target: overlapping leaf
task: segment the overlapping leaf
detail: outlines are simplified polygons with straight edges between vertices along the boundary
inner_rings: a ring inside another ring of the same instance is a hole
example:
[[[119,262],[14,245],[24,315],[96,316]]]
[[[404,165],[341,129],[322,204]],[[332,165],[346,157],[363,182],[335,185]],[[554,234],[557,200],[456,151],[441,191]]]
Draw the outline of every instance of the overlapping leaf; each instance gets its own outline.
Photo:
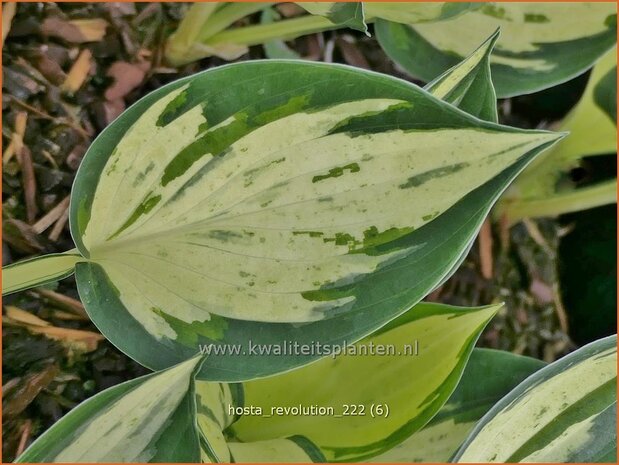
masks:
[[[419,430],[442,406],[456,386],[480,332],[500,306],[494,306],[467,310],[432,304],[419,304],[415,308],[360,343],[354,353],[335,358],[326,358],[300,370],[244,384],[245,404],[262,408],[265,416],[244,416],[231,427],[230,434],[238,440],[246,442],[260,441],[300,435],[316,445],[328,461],[343,462],[356,462],[384,452]],[[335,415],[307,415],[295,416],[270,414],[277,408],[293,408],[300,406],[318,406],[332,408]],[[372,346],[386,352],[368,353]],[[377,405],[382,409],[383,415],[375,414]]]
[[[608,155],[616,152],[617,143],[616,112],[617,88],[616,84],[617,50],[613,47],[594,67],[582,97],[560,125],[560,129],[570,133],[567,137],[527,168],[506,194],[499,205],[501,211],[514,222],[525,216],[554,216],[616,202],[616,179],[600,182],[583,187],[577,187],[569,179],[569,172],[580,165],[583,158],[587,156]]]
[[[525,379],[546,364],[542,361],[505,352],[487,349],[475,349],[471,355],[457,388],[444,406],[423,429],[392,449],[370,461],[376,463],[411,463],[428,462],[437,463],[448,462],[474,427],[478,420],[497,402]]]
[[[240,385],[195,381],[196,371],[203,359],[197,357],[174,367],[109,389],[80,405],[43,435],[19,458],[19,462],[148,462],[237,462],[348,461],[379,454],[405,439],[422,426],[441,408],[456,386],[480,332],[499,307],[459,308],[436,304],[419,304],[416,308],[395,320],[383,329],[334,358],[326,358],[310,366],[285,374]],[[272,407],[317,406],[334,409],[336,414],[341,415],[346,404],[355,404],[356,416],[269,416]],[[373,418],[371,413],[374,404],[381,404],[384,413]],[[252,415],[239,416],[236,408],[244,408],[257,412]]]
[[[199,434],[194,425],[195,413],[195,399],[193,378],[201,360],[198,356],[172,368],[126,382],[103,391],[74,409],[36,440],[16,461],[21,463],[80,462],[200,462],[200,447]]]
[[[492,408],[481,420],[459,451],[455,459],[460,462],[615,462],[617,455],[616,414],[617,392],[617,340],[615,335],[586,346],[544,368],[527,379]]]
[[[573,3],[536,3],[489,3],[457,17],[425,24],[402,24],[398,22],[379,20],[376,24],[376,31],[379,42],[389,56],[416,77],[430,81],[457,62],[493,31],[500,27],[501,35],[492,58],[493,77],[499,98],[537,91],[563,82],[585,71],[616,42],[616,5],[612,3],[577,2]],[[400,7],[403,13],[409,6],[404,2]]]

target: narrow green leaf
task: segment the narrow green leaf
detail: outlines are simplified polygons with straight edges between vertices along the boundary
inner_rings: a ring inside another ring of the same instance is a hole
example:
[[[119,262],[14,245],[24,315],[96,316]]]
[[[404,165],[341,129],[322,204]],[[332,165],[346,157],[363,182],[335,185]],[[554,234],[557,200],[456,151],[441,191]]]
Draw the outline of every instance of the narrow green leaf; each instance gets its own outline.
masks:
[[[616,427],[617,379],[617,340],[615,335],[588,345],[540,370],[522,383],[499,402],[485,415],[465,442],[454,459],[458,462],[615,462],[617,444]]]
[[[201,361],[200,356],[194,358],[166,370],[132,380],[106,390],[81,404],[56,423],[31,445],[18,459],[19,463],[40,462],[46,463],[53,462],[200,462],[200,447],[197,430],[191,419],[195,417],[195,403],[193,379]]]
[[[50,254],[33,258],[2,267],[2,295],[6,295],[26,289],[51,283],[65,278],[71,276],[74,272],[75,264],[84,258],[75,249],[59,254]]]
[[[495,53],[491,56],[492,74],[498,96],[502,98],[539,91],[566,81],[586,71],[607,51],[616,43],[616,4],[594,2],[554,3],[532,2],[528,3],[487,3],[480,8],[449,19],[420,24],[401,24],[395,20],[377,20],[375,28],[378,40],[383,48],[390,57],[414,76],[429,81],[456,64],[473,48],[500,26],[501,32]],[[403,3],[400,8],[405,11],[409,4]]]
[[[428,462],[437,463],[448,462],[471,431],[479,419],[497,402],[526,378],[546,364],[542,361],[505,352],[487,349],[474,349],[456,389],[448,401],[424,428],[397,446],[371,460],[376,463],[395,463]]]
[[[303,436],[317,446],[328,461],[342,462],[359,461],[384,452],[419,430],[442,406],[456,386],[475,343],[481,331],[500,306],[473,308],[456,308],[443,305],[423,303],[356,345],[348,348],[349,352],[342,356],[325,358],[307,367],[274,377],[244,383],[245,405],[262,409],[262,415],[246,415],[231,426],[230,433],[241,442],[263,441],[296,435]],[[329,414],[318,415],[319,408],[326,409]],[[304,413],[296,415],[294,408]]]

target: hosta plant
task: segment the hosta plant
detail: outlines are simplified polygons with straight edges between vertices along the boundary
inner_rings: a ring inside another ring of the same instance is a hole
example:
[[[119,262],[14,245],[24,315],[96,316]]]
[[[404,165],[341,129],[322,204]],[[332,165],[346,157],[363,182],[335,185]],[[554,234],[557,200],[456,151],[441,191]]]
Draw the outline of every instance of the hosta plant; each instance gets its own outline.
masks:
[[[507,396],[519,396],[553,376],[570,379],[573,362],[558,361],[529,378],[543,363],[498,351],[472,350],[478,335],[501,305],[466,309],[417,302],[451,275],[463,259],[490,208],[509,183],[541,152],[563,136],[553,132],[522,130],[499,125],[489,63],[496,32],[467,58],[422,88],[396,79],[343,66],[286,61],[259,61],[220,67],[170,84],[142,99],[105,130],[90,148],[77,175],[71,201],[71,229],[77,248],[66,253],[34,259],[5,268],[3,292],[14,292],[75,273],[80,295],[91,318],[111,341],[141,364],[159,371],[106,390],[76,408],[44,434],[18,460],[22,462],[227,462],[322,462],[468,459],[489,461],[470,445]],[[325,359],[325,353],[262,352],[291,343],[332,348],[418,344],[419,353],[372,357],[350,354]],[[531,452],[553,461],[547,439],[532,422],[522,422]],[[334,415],[267,415],[275,409],[292,409],[302,404],[333,408]],[[608,365],[597,363],[586,373],[606,384],[613,374]],[[581,394],[554,411],[580,412]],[[363,408],[365,415],[343,413],[347,407]],[[581,445],[590,430],[584,427],[576,432]],[[567,361],[593,354],[587,347]],[[612,448],[612,434],[604,444],[607,459]],[[575,423],[569,419],[560,424],[571,432]]]

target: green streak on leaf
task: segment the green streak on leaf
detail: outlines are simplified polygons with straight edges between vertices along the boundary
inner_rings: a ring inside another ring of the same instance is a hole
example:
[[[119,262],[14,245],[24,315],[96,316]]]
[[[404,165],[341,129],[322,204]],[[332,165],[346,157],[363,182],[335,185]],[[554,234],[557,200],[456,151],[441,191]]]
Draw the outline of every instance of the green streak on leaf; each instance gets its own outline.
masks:
[[[542,14],[526,13],[525,13],[524,17],[524,21],[530,23],[545,23],[550,22],[550,19],[546,16]]]
[[[482,7],[481,12],[486,15],[494,17],[500,19],[506,19],[506,12],[505,8],[499,7],[492,4],[489,4]]]
[[[183,106],[187,100],[187,92],[183,91],[173,99],[173,100],[169,102],[164,110],[160,115],[156,123],[157,126],[162,127],[168,124],[178,117],[184,110]]]
[[[127,221],[113,234],[106,240],[110,240],[119,235],[123,231],[133,224],[139,217],[148,213],[158,204],[161,199],[161,195],[156,195],[158,196],[150,197],[143,201],[134,211]]]
[[[300,112],[310,104],[310,94],[304,94],[291,97],[288,102],[272,109],[261,113],[254,117],[253,122],[261,126],[281,118]]]
[[[331,168],[327,174],[314,176],[312,179],[312,184],[329,178],[339,177],[344,174],[345,170],[349,170],[352,174],[360,171],[360,167],[359,167],[358,163],[353,163],[340,167]]]
[[[470,164],[464,162],[430,170],[424,173],[410,177],[407,182],[398,186],[402,189],[405,189],[413,187],[417,187],[423,184],[432,179],[452,174],[466,167]]]
[[[153,307],[151,310],[165,320],[173,329],[177,334],[176,342],[189,347],[195,347],[203,341],[198,340],[198,336],[202,336],[210,340],[218,341],[223,339],[226,331],[228,328],[228,323],[226,319],[220,316],[213,314],[210,315],[210,320],[202,322],[193,322],[189,324],[181,320],[174,317],[158,308]]]

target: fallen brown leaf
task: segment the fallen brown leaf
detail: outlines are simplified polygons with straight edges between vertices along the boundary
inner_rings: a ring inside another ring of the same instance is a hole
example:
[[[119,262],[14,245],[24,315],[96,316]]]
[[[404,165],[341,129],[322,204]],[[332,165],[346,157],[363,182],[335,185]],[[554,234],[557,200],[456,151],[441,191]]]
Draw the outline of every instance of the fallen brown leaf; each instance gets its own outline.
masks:
[[[41,252],[46,248],[47,242],[32,229],[32,226],[20,220],[11,218],[2,221],[2,240],[13,247],[16,251],[27,254],[33,254]]]
[[[20,380],[20,383],[7,393],[3,392],[3,418],[14,417],[20,413],[35,399],[37,395],[53,381],[60,369],[55,365],[49,365],[38,373],[32,374]]]

